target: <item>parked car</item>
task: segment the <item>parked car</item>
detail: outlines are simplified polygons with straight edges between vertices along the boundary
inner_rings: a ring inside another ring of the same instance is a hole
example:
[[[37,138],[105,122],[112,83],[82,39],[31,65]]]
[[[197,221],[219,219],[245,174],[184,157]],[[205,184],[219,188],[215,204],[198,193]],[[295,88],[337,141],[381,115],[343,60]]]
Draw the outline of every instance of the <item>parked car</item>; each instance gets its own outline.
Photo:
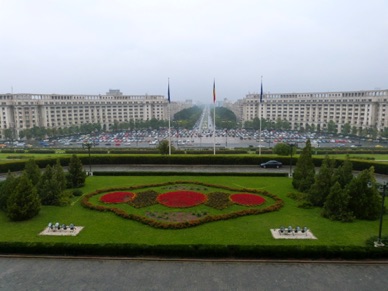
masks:
[[[264,163],[261,163],[260,166],[262,168],[281,168],[283,166],[281,162],[275,160],[271,160]]]

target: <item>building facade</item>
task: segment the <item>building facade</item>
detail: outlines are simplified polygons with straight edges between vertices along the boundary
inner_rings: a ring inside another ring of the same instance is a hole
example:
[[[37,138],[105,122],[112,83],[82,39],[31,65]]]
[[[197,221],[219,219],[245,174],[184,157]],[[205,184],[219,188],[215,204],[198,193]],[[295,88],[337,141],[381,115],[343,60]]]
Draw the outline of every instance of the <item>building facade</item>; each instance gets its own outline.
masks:
[[[296,130],[313,126],[322,130],[327,129],[328,122],[333,121],[337,126],[337,131],[341,132],[343,126],[347,124],[358,129],[362,129],[375,128],[379,131],[388,126],[388,90],[372,90],[368,91],[332,92],[270,94],[264,94],[262,103],[259,102],[260,94],[249,94],[237,104],[241,105],[242,118],[242,122],[253,120],[255,118],[264,118],[275,122],[279,119],[288,121],[291,125],[291,129]]]
[[[168,114],[167,108],[168,102],[163,95],[124,95],[118,90],[111,90],[105,95],[70,95],[48,94],[0,94],[0,108],[1,116],[0,118],[1,138],[4,138],[4,130],[11,129],[15,132],[16,136],[22,130],[34,127],[57,128],[65,128],[74,125],[80,125],[86,123],[100,123],[103,129],[108,130],[116,122],[128,122],[132,120],[150,120],[154,118],[160,120],[168,120]]]

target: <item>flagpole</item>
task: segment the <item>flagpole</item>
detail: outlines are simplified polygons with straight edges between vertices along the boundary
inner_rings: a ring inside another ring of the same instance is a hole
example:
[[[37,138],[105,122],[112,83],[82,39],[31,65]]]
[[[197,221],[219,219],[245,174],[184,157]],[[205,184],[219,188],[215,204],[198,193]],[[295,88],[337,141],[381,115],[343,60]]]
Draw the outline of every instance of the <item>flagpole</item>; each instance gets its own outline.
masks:
[[[168,116],[169,114],[168,118],[168,122],[169,130],[168,128],[169,144],[169,155],[171,155],[171,117],[170,100],[170,94],[169,77],[168,79]]]
[[[171,155],[171,114],[170,103],[168,104],[169,120],[168,124],[169,128],[168,132],[169,138],[169,155]]]
[[[263,93],[262,76],[261,77],[261,89],[260,93],[259,108],[259,155],[261,155],[261,135],[262,123],[261,112],[261,108]]]
[[[213,114],[213,152],[214,156],[216,154],[215,139],[215,130],[216,126],[215,119],[216,100],[215,82],[215,79],[214,78],[213,89],[213,106],[214,104],[213,109],[214,107]]]

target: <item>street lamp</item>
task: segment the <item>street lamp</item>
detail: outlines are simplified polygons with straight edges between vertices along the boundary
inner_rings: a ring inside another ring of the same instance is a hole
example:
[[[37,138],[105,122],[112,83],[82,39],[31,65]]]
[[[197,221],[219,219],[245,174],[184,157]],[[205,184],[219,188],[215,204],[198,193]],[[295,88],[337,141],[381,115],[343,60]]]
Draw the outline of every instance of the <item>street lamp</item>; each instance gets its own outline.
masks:
[[[296,145],[292,143],[291,143],[289,144],[288,144],[290,148],[290,167],[289,178],[293,177],[292,176],[292,163],[293,147]]]
[[[92,175],[91,160],[91,147],[94,145],[90,142],[86,142],[88,143],[83,143],[83,147],[86,147],[88,149],[89,161],[89,174],[87,174],[91,176]]]
[[[384,207],[386,193],[387,183],[386,181],[380,188],[379,186],[379,191],[381,192],[382,196],[382,204],[380,218],[379,231],[378,240],[374,242],[374,246],[377,247],[384,247],[384,242],[383,244],[381,237],[382,233],[382,229],[384,210],[385,210]]]

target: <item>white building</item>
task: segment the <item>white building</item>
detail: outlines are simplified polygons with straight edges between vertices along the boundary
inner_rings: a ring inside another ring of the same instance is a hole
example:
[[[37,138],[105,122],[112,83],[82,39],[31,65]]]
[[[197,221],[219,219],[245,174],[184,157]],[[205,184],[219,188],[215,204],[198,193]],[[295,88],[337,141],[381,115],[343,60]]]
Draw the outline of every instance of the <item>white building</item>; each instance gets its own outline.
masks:
[[[236,103],[241,108],[242,116],[242,122],[253,120],[255,118],[264,118],[273,121],[282,120],[286,120],[290,123],[293,130],[305,128],[312,125],[323,130],[327,127],[328,122],[332,121],[336,123],[338,132],[341,132],[342,126],[347,123],[357,128],[375,128],[379,131],[388,126],[387,110],[388,108],[388,90],[372,90],[368,91],[332,92],[265,94],[264,94],[262,103],[259,102],[260,94],[248,94],[244,99],[240,100]]]
[[[72,95],[50,94],[0,94],[0,106],[1,114],[0,119],[1,137],[4,137],[4,129],[13,129],[18,136],[20,130],[31,128],[35,126],[49,128],[65,128],[74,125],[80,125],[86,123],[100,123],[103,129],[108,130],[115,122],[128,122],[132,120],[150,120],[154,118],[160,120],[168,120],[168,115],[167,108],[168,102],[162,95],[124,95],[118,90],[111,90],[105,95]]]

